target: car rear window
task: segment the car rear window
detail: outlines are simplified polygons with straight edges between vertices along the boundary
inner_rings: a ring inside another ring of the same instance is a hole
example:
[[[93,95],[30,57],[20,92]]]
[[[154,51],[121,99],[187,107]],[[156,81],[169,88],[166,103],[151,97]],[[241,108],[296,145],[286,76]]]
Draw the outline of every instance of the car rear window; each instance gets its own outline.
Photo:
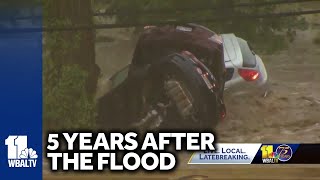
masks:
[[[237,38],[241,51],[243,59],[243,67],[255,67],[256,65],[256,59],[254,53],[252,51],[249,47],[248,43],[244,40],[240,38]]]

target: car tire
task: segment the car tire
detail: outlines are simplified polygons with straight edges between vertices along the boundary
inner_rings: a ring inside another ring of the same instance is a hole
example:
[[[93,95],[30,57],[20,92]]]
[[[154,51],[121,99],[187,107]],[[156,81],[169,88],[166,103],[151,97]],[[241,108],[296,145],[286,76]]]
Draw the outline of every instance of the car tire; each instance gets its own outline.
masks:
[[[187,119],[183,119],[177,114],[171,113],[170,119],[166,119],[161,128],[166,130],[181,128],[185,130],[187,129],[194,130],[205,130],[212,131],[216,126],[220,120],[219,102],[219,97],[217,92],[212,92],[202,78],[194,62],[189,58],[179,54],[175,53],[164,58],[151,66],[149,70],[148,77],[145,81],[143,90],[143,94],[147,97],[146,104],[156,104],[161,98],[165,98],[164,91],[164,83],[169,76],[181,84],[191,97],[194,110],[194,116]]]

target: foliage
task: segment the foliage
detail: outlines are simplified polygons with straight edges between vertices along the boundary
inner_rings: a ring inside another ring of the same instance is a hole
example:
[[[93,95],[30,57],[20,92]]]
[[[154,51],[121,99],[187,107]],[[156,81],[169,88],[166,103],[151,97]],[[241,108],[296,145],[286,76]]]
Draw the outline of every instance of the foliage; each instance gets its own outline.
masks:
[[[241,16],[246,15],[266,14],[270,13],[281,12],[281,8],[275,5],[256,7],[245,7],[229,8],[236,4],[247,2],[256,2],[258,1],[250,0],[245,1],[241,0],[204,0],[200,1],[194,0],[185,0],[182,2],[178,0],[130,0],[124,1],[112,0],[108,9],[108,10],[113,11],[119,10],[127,12],[129,15],[118,16],[118,22],[123,23],[127,22],[148,23],[157,22],[166,20],[191,21],[207,26],[218,33],[234,33],[238,36],[247,40],[255,47],[256,51],[273,52],[285,48],[290,41],[294,40],[295,32],[296,29],[303,29],[307,28],[307,24],[304,18],[298,17],[284,17],[280,18],[276,17],[272,18],[240,18]],[[297,7],[288,5],[289,7],[283,11],[290,9],[289,11],[299,10]],[[147,14],[145,13],[136,13],[142,10],[152,10],[152,9],[156,10]],[[229,17],[223,20],[215,21],[211,19],[218,17]],[[180,8],[185,8],[189,10],[175,11]],[[266,2],[271,0],[260,0],[259,2]],[[165,13],[169,10],[173,11],[169,13]],[[104,0],[99,0],[100,4]],[[164,13],[160,11],[164,9]]]
[[[44,41],[43,48],[43,111],[43,116],[44,128],[52,130],[71,129],[91,129],[95,127],[96,111],[96,105],[93,94],[88,94],[86,87],[88,79],[89,72],[74,62],[78,62],[69,54],[80,47],[82,32],[72,32],[67,34],[64,32],[54,31],[52,32],[45,32],[43,36]],[[67,26],[72,24],[69,17],[50,17],[49,8],[52,8],[52,3],[56,3],[53,1],[46,1],[43,5],[44,9],[43,12],[44,20],[43,24],[46,26]]]
[[[81,69],[76,65],[64,65],[60,71],[56,70],[51,71],[55,64],[53,60],[47,59],[44,62],[44,77],[56,75],[55,77],[59,77],[59,79],[50,79],[50,81],[44,81],[43,93],[44,101],[44,110],[43,117],[45,126],[50,126],[46,128],[55,129],[59,129],[63,128],[70,129],[89,128],[93,128],[95,124],[94,125],[95,113],[95,103],[92,97],[91,97],[86,93],[85,86],[87,78],[87,73]]]
[[[86,93],[86,83],[88,79],[88,73],[77,65],[76,64],[68,63],[69,59],[54,59],[52,58],[62,57],[68,51],[78,46],[77,44],[78,36],[74,36],[74,41],[68,42],[64,39],[62,37],[59,32],[44,33],[45,42],[44,46],[43,69],[43,105],[44,103],[43,116],[44,126],[49,129],[58,129],[65,128],[70,129],[89,128],[93,128],[95,124],[95,117],[96,115],[94,97]],[[51,54],[57,54],[60,56],[55,56]]]

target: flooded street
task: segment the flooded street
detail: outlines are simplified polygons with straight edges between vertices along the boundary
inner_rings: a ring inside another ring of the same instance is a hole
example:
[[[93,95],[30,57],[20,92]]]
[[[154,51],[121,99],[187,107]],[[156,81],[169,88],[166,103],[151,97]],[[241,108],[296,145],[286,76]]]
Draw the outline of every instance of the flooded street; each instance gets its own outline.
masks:
[[[320,143],[320,46],[313,43],[312,39],[315,37],[318,31],[314,30],[312,31],[298,32],[296,40],[292,43],[288,49],[273,55],[261,55],[267,69],[269,78],[270,90],[268,96],[264,98],[257,95],[235,95],[236,89],[231,92],[226,91],[225,98],[228,114],[226,119],[218,126],[217,131],[220,142],[248,143],[261,142],[275,142],[298,143],[302,142],[309,143]],[[117,35],[120,40],[109,43],[97,43],[96,50],[97,63],[104,74],[103,78],[109,77],[130,62],[134,48],[135,41],[130,39],[130,31],[125,34],[129,37]],[[109,36],[113,32],[108,30],[103,33],[98,34]]]
[[[226,120],[219,125],[217,129],[217,133],[219,137],[219,142],[242,143],[320,143],[320,46],[313,43],[312,39],[317,35],[318,31],[313,30],[311,31],[298,32],[296,40],[291,44],[288,49],[273,55],[261,55],[268,72],[270,87],[270,93],[265,97],[254,95],[246,95],[236,96],[232,93],[226,92],[225,99],[228,112]],[[268,174],[269,171],[277,172],[281,172],[278,177],[284,177],[283,173],[287,172],[287,179],[316,179],[320,176],[315,169],[320,168],[320,165],[292,165],[283,166],[276,165],[272,166],[256,165],[186,165],[191,155],[190,153],[184,153],[180,155],[180,165],[179,169],[183,172],[187,172],[193,174],[214,174],[221,179],[226,179],[233,177],[252,179],[271,179],[278,176]],[[111,60],[107,57],[118,57],[118,61],[112,61],[118,64],[128,64],[130,59],[130,54],[116,54],[119,50],[108,49],[101,44],[97,46],[97,64],[104,64],[106,77],[117,71],[113,69],[110,71],[110,67]],[[115,43],[115,47],[123,48],[132,53],[134,48],[129,47],[135,43],[124,38],[119,44]],[[317,174],[306,173],[310,171]]]
[[[228,109],[229,115],[225,122],[220,124],[218,131],[221,142],[257,142],[302,143],[320,143],[320,75],[320,47],[312,43],[312,37],[316,35],[316,31],[313,32],[300,32],[295,42],[290,45],[289,49],[278,54],[263,56],[262,57],[266,64],[270,82],[270,93],[266,98],[248,95],[235,97],[229,94],[225,96]]]
[[[248,95],[235,96],[233,93],[226,92],[225,99],[228,112],[227,119],[217,127],[217,134],[219,137],[219,142],[242,143],[320,143],[320,45],[314,44],[312,40],[319,31],[313,30],[311,31],[297,32],[297,39],[293,42],[287,50],[271,55],[261,55],[262,60],[264,61],[269,75],[270,91],[267,97]],[[195,174],[216,177],[213,179],[273,179],[281,177],[281,179],[320,179],[319,165],[274,165],[270,166],[266,165],[186,165],[191,155],[190,153],[180,153],[179,158],[180,165],[177,172],[172,174],[172,179],[183,176]],[[130,62],[136,41],[131,39],[132,31],[106,30],[98,32],[98,36],[115,37],[116,40],[110,40],[110,42],[97,42],[96,47],[96,61],[103,73],[102,79],[109,77]],[[114,176],[112,179],[120,179],[129,177],[129,175],[109,175],[110,178]],[[146,179],[151,178],[151,173],[144,176],[136,176]],[[160,174],[152,177],[163,178],[165,175]],[[83,180],[89,177],[82,176]],[[101,176],[102,179],[107,176]],[[117,36],[113,36],[116,32]]]

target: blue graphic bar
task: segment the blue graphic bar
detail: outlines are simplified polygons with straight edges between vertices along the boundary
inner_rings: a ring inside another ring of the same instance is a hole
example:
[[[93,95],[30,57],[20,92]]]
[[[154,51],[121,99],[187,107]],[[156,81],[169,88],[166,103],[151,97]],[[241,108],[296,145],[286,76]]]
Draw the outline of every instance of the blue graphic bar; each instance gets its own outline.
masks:
[[[22,28],[42,28],[41,19],[33,20],[14,20],[14,16],[21,14],[27,14],[41,16],[41,8],[32,6],[19,7],[19,4],[10,1],[6,1],[1,4],[9,6],[0,6],[0,81],[1,85],[0,98],[0,115],[1,119],[0,132],[0,175],[1,179],[31,179],[33,180],[42,179],[42,32],[10,32],[11,29]]]

